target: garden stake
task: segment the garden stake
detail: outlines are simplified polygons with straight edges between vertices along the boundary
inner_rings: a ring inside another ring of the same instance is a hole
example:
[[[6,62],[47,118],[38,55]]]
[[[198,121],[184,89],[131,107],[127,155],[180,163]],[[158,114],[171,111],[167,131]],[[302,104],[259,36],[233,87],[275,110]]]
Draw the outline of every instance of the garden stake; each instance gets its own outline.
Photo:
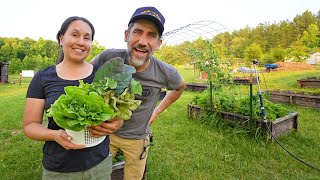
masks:
[[[252,81],[252,75],[250,75],[251,77],[250,84],[249,82],[250,92],[250,118],[249,119],[251,127],[253,124],[253,118],[252,120],[253,112],[253,95],[252,90],[253,92],[252,86],[253,88]]]
[[[213,109],[213,104],[212,100],[213,102],[212,91],[212,82],[211,79],[209,83],[210,93],[210,110],[212,113]]]

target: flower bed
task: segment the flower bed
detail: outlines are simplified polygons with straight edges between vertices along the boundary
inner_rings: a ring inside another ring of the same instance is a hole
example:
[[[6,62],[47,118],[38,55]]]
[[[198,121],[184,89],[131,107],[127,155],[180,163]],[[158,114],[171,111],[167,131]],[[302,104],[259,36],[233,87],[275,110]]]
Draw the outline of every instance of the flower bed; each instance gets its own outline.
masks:
[[[292,129],[297,130],[298,124],[298,114],[297,112],[293,112],[283,117],[279,118],[272,122],[268,121],[257,120],[253,121],[253,125],[257,127],[261,127],[263,134],[265,134],[266,135],[268,139],[274,140],[274,138],[277,138],[286,133],[292,130]],[[235,124],[239,124],[239,122],[242,126],[242,127],[246,128],[250,126],[250,121],[248,116],[245,116],[228,112],[218,112],[222,119],[227,121],[227,122]],[[191,118],[196,118],[200,116],[204,112],[201,108],[200,106],[188,104],[188,117]]]

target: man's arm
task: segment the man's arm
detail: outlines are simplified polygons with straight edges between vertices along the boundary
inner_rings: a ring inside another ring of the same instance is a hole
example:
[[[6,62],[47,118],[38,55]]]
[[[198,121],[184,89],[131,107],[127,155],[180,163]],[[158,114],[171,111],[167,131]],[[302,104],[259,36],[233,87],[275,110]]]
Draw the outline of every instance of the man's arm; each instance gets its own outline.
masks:
[[[186,87],[186,84],[184,80],[182,80],[182,81],[177,89],[175,90],[170,91],[160,103],[154,110],[152,115],[149,121],[149,125],[151,125],[159,115],[162,112],[178,99],[181,95]]]
[[[124,120],[120,119],[112,119],[111,121],[107,121],[103,122],[99,125],[88,127],[89,132],[91,137],[99,137],[112,134],[122,127],[124,122]]]

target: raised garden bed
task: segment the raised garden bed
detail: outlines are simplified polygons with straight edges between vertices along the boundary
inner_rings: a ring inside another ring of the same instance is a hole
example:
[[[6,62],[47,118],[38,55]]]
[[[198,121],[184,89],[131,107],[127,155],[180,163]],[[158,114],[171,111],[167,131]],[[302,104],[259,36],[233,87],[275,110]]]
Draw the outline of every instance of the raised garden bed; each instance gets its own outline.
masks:
[[[306,79],[303,79],[297,80],[298,87],[301,88],[307,87],[316,88],[320,88],[320,79],[318,78],[310,78]]]
[[[258,120],[253,121],[253,125],[257,127],[261,127],[262,133],[266,135],[268,139],[274,140],[274,138],[277,138],[286,133],[292,130],[292,129],[297,130],[298,124],[298,114],[297,112],[293,112],[283,117],[279,118],[274,121],[270,122],[271,121],[256,121]],[[248,116],[245,116],[228,112],[218,112],[218,113],[222,118],[222,119],[227,121],[227,122],[235,124],[240,124],[243,126],[242,127],[246,128],[250,126],[250,121]],[[200,106],[188,104],[188,117],[191,118],[196,118],[203,113],[204,113]]]
[[[244,78],[238,77],[234,77],[233,81],[235,85],[236,84],[249,84],[250,82],[250,78],[248,77],[242,77]],[[252,84],[256,84],[257,82],[257,78],[255,77],[253,78],[252,79]]]
[[[112,169],[111,180],[123,180],[124,176],[124,167],[125,161],[120,161],[118,162],[114,164],[113,163]],[[142,180],[146,180],[147,178],[147,164],[146,167]]]
[[[301,106],[309,107],[320,108],[320,95],[313,95],[299,94],[290,92],[272,91],[267,92],[270,93],[270,101],[274,102],[290,104],[293,104]]]
[[[122,180],[124,175],[123,169],[124,167],[125,162],[123,161],[122,161],[115,163],[112,167],[112,169],[111,180]]]
[[[186,85],[186,89],[184,90],[189,91],[203,91],[208,88],[207,84],[193,83],[187,83]]]

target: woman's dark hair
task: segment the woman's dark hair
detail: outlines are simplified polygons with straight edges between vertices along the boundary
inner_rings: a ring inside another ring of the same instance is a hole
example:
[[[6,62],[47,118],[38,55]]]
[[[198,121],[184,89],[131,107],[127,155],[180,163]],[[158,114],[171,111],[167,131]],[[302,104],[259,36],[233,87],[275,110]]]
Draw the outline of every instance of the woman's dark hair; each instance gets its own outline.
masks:
[[[92,31],[92,35],[91,39],[93,42],[95,31],[93,24],[90,21],[83,17],[73,16],[66,19],[61,26],[61,27],[56,36],[59,45],[60,43],[60,36],[65,34],[69,26],[73,21],[80,20],[86,22],[90,27]],[[61,49],[57,60],[56,63],[57,64],[61,62],[62,62],[64,55],[63,50]]]

